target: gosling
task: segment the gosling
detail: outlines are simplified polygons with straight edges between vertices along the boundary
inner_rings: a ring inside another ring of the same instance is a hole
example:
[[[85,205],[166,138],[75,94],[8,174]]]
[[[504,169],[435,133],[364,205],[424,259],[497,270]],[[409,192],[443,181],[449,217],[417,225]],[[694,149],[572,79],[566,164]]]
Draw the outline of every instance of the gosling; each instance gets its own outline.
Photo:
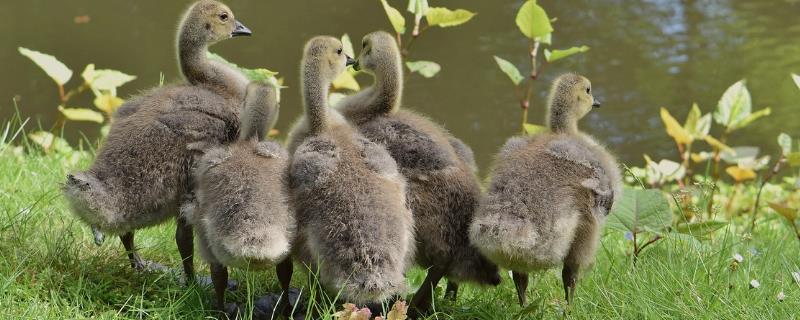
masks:
[[[563,265],[562,276],[565,298],[569,303],[573,299],[579,272],[593,262],[602,226],[615,201],[621,198],[621,179],[619,167],[614,158],[600,145],[589,136],[578,130],[577,122],[600,103],[593,97],[589,80],[577,74],[565,74],[556,79],[550,92],[548,121],[551,132],[531,137],[516,137],[509,139],[497,157],[488,192],[470,228],[470,238],[486,256],[502,267],[511,269],[520,304],[525,306],[529,272]]]
[[[189,191],[189,181],[192,153],[187,147],[189,142],[204,141],[209,144],[227,143],[234,140],[239,129],[239,115],[246,84],[244,76],[228,66],[208,60],[206,54],[207,46],[229,38],[251,34],[249,30],[236,20],[228,7],[216,1],[201,0],[188,7],[179,28],[178,47],[181,68],[189,84],[173,85],[157,88],[131,99],[118,110],[106,142],[99,150],[95,161],[88,170],[69,174],[63,191],[75,214],[94,229],[97,243],[100,231],[120,235],[132,267],[137,270],[143,270],[156,265],[141,259],[134,245],[134,231],[162,223],[178,215],[180,203]],[[176,240],[188,281],[194,281],[192,227],[180,217],[177,221]]]
[[[468,146],[448,133],[445,129],[425,117],[409,111],[399,109],[401,103],[403,76],[400,52],[393,36],[379,30],[363,37],[361,52],[354,67],[375,75],[374,85],[344,99],[334,107],[369,140],[386,148],[397,163],[408,182],[408,201],[414,216],[417,233],[416,263],[428,270],[427,277],[412,301],[411,306],[421,312],[427,311],[431,303],[433,290],[442,277],[446,276],[449,282],[447,293],[455,298],[458,283],[468,281],[491,285],[499,285],[500,279],[497,266],[488,260],[469,242],[468,228],[481,197],[481,192],[475,173],[474,155]]]
[[[336,112],[327,105],[329,88],[333,81],[353,60],[342,53],[342,43],[335,38],[319,36],[312,39],[305,46],[301,70],[302,95],[305,107],[305,115],[298,124],[309,133],[296,148],[290,164],[290,194],[297,216],[299,229],[298,242],[298,258],[313,271],[319,271],[318,277],[325,290],[339,294],[343,300],[359,304],[380,302],[405,292],[406,286],[404,274],[413,257],[414,245],[412,214],[406,206],[405,181],[398,171],[396,164],[384,148],[365,139]]]
[[[259,83],[251,83],[247,89],[245,106],[242,115],[242,128],[238,141],[230,146],[212,148],[203,155],[198,162],[195,174],[197,200],[195,207],[183,207],[183,212],[196,228],[201,256],[210,264],[212,281],[216,296],[215,307],[218,311],[225,311],[225,292],[228,282],[228,267],[264,269],[275,266],[283,292],[288,293],[292,270],[292,262],[289,256],[297,227],[294,215],[289,209],[285,173],[288,166],[288,154],[277,142],[262,139],[277,119],[279,107],[275,87]]]

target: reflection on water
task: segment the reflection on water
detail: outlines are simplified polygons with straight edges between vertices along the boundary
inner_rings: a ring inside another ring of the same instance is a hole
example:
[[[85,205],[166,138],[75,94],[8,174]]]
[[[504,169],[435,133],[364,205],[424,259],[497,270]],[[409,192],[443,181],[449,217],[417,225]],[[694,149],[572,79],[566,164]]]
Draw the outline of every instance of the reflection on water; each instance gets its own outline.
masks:
[[[530,122],[541,123],[544,100],[549,81],[559,73],[574,71],[588,76],[605,104],[583,120],[583,128],[607,142],[625,163],[641,165],[641,154],[646,152],[657,158],[676,157],[672,141],[665,136],[657,108],[665,106],[682,119],[694,101],[706,112],[712,111],[725,88],[744,77],[753,95],[754,108],[773,107],[773,115],[730,138],[737,145],[757,145],[775,152],[774,139],[779,132],[800,134],[800,92],[791,81],[789,72],[800,72],[800,0],[719,0],[715,1],[675,0],[626,1],[620,0],[538,1],[556,18],[554,42],[558,48],[585,44],[593,47],[589,53],[546,66],[545,76],[537,82]],[[13,113],[11,98],[18,96],[23,116],[36,116],[47,129],[56,117],[57,94],[50,79],[16,51],[18,45],[56,55],[79,73],[88,62],[138,75],[138,79],[122,88],[121,96],[128,96],[157,84],[162,70],[168,79],[178,80],[173,43],[177,15],[190,1],[123,0],[11,1],[0,3],[0,59],[3,63],[0,85],[0,117],[7,118]],[[517,130],[519,111],[509,82],[496,67],[491,55],[499,55],[527,69],[526,43],[514,25],[514,14],[523,1],[431,0],[432,5],[469,8],[479,14],[465,26],[448,29],[431,29],[416,43],[410,59],[438,61],[444,70],[432,80],[411,76],[406,87],[405,106],[424,112],[474,147],[480,166],[486,169],[499,146]],[[390,28],[377,1],[351,0],[323,1],[302,0],[284,1],[230,0],[229,4],[240,19],[255,32],[254,38],[229,40],[211,49],[243,66],[265,66],[282,73],[291,88],[283,94],[282,111],[278,129],[284,131],[301,111],[298,87],[298,61],[304,41],[316,34],[338,35],[347,32],[356,40],[372,30]],[[70,123],[66,129],[69,140],[77,141],[79,130],[93,137],[98,132],[98,126]],[[90,97],[74,101],[75,106],[91,106]],[[89,15],[89,23],[76,24],[74,18]],[[390,0],[393,5],[404,8],[406,1]]]

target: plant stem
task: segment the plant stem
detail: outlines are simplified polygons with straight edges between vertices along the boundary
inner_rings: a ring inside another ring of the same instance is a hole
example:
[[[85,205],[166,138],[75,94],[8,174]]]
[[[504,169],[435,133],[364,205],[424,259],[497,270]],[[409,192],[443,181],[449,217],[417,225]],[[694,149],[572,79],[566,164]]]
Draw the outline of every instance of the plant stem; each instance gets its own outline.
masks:
[[[719,167],[721,159],[721,149],[716,147],[714,157],[714,165],[712,174],[713,180],[713,185],[707,206],[707,213],[709,217],[711,216],[714,203],[714,196],[716,192],[716,185],[720,177],[719,172]],[[723,144],[725,144],[727,137],[727,131],[722,134],[719,141]]]
[[[773,167],[771,171],[769,171],[762,181],[759,187],[757,194],[755,203],[753,209],[750,231],[752,233],[754,232],[759,206],[761,194],[763,189],[768,182],[781,170],[783,162],[787,161],[786,160],[785,156],[781,155]],[[794,225],[793,221],[791,225]],[[800,237],[800,234],[797,235]]]

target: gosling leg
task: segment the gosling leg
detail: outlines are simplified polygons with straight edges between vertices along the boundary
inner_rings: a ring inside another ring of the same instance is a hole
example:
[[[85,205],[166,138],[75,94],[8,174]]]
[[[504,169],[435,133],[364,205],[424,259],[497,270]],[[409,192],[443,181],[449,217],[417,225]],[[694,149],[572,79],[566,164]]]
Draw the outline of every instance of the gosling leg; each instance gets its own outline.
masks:
[[[411,312],[411,318],[417,318],[421,315],[429,311],[432,301],[433,293],[438,283],[445,274],[445,270],[444,268],[433,266],[435,267],[430,268],[426,277],[423,283],[419,289],[415,294],[410,305],[412,309]]]
[[[457,293],[459,288],[458,284],[448,279],[447,287],[446,291],[445,296],[446,297],[453,300],[457,300]]]
[[[291,315],[292,308],[291,304],[289,300],[289,292],[291,279],[293,271],[293,263],[291,257],[287,257],[287,258],[276,266],[276,272],[280,285],[282,291],[282,295],[280,300],[276,309],[283,315],[289,319]]]
[[[193,264],[193,252],[194,248],[193,237],[193,228],[184,217],[178,217],[176,223],[175,239],[181,258],[187,285],[195,282],[196,280]],[[226,280],[227,278],[227,271],[226,273]]]
[[[132,231],[124,234],[119,237],[126,251],[132,268],[138,271],[142,271],[146,269],[146,264],[144,260],[142,260],[137,251],[134,244],[134,234]]]
[[[579,265],[570,263],[565,263],[562,272],[562,278],[564,289],[565,294],[565,298],[568,304],[572,304],[576,288],[579,270]]]
[[[527,304],[526,293],[529,281],[529,277],[527,273],[519,273],[515,271],[512,271],[512,276],[516,289],[520,305],[523,307]]]
[[[225,295],[227,287],[228,275],[228,271],[226,266],[220,264],[212,263],[210,266],[211,278],[215,294],[214,304],[214,308],[216,311],[225,312]]]

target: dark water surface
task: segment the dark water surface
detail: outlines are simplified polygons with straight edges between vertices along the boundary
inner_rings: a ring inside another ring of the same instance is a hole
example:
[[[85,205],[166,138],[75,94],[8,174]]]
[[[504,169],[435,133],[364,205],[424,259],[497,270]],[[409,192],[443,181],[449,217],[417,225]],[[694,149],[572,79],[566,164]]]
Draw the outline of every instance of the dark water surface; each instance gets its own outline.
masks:
[[[571,70],[590,77],[596,94],[603,97],[604,105],[582,121],[582,128],[604,141],[625,163],[641,165],[643,152],[658,158],[676,156],[673,142],[665,135],[657,108],[667,107],[682,121],[693,101],[705,112],[711,112],[726,87],[745,77],[756,108],[773,107],[773,115],[731,136],[732,145],[757,145],[774,153],[776,136],[780,131],[800,136],[800,92],[790,80],[789,72],[800,73],[800,0],[720,0],[716,1],[672,0],[629,1],[615,0],[538,1],[552,17],[557,17],[553,42],[557,49],[586,44],[592,48],[588,53],[547,65],[544,75],[537,83],[529,121],[541,124],[546,89],[554,76]],[[158,84],[160,71],[171,81],[179,80],[173,42],[178,16],[190,1],[122,0],[3,0],[0,4],[0,120],[10,117],[13,112],[12,97],[18,97],[22,115],[35,118],[47,129],[57,117],[57,94],[54,83],[37,67],[17,52],[18,45],[55,55],[76,72],[68,86],[75,86],[85,65],[89,63],[139,76],[135,81],[124,86],[119,93],[123,98]],[[509,81],[497,68],[491,55],[499,55],[527,70],[527,43],[514,24],[515,13],[523,1],[475,0],[430,1],[432,6],[460,7],[479,12],[467,25],[448,29],[430,28],[414,45],[410,60],[434,60],[442,65],[442,72],[431,80],[412,75],[405,90],[404,105],[429,115],[474,148],[481,167],[486,168],[500,145],[518,130],[520,112]],[[211,48],[239,65],[251,67],[263,66],[281,72],[290,88],[284,92],[278,129],[284,132],[301,111],[298,83],[298,63],[304,41],[317,34],[341,35],[348,32],[356,44],[369,31],[391,28],[377,0],[294,0],[290,1],[228,0],[237,17],[255,32],[252,38],[230,39]],[[99,125],[68,123],[66,137],[76,143],[80,130],[90,137],[97,136]],[[91,107],[91,93],[70,105]],[[90,16],[90,23],[75,24],[75,16]],[[407,1],[389,0],[396,7],[403,10]]]

